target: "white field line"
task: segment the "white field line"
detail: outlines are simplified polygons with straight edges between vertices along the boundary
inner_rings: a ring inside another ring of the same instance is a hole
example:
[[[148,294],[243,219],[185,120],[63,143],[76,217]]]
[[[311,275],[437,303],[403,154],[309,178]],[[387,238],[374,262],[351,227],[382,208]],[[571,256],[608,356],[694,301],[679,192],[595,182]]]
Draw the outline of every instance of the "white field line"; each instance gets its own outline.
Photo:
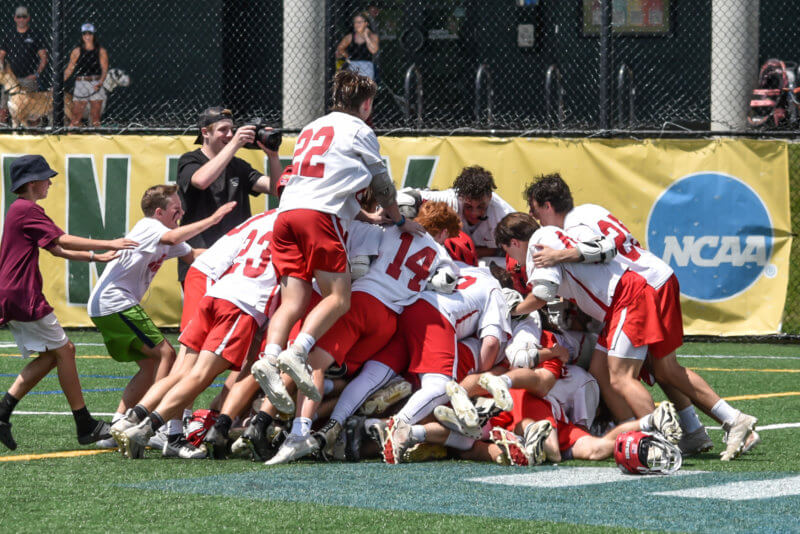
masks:
[[[800,355],[796,356],[778,356],[756,355],[705,355],[683,354],[678,354],[677,358],[696,358],[700,359],[704,358],[713,359],[763,359],[767,360],[771,359],[778,360],[800,360]]]

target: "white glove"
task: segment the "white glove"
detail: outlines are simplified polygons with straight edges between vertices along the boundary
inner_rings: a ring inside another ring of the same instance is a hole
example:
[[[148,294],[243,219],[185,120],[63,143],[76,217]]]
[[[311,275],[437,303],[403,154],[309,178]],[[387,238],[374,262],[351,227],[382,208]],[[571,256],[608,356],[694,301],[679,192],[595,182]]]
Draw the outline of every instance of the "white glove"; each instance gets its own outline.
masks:
[[[357,256],[353,256],[350,260],[350,264],[351,280],[356,280],[361,277],[365,275],[368,271],[370,266],[370,260],[369,256],[365,255],[359,255]]]
[[[429,281],[430,285],[435,291],[446,294],[450,294],[454,291],[457,284],[458,278],[449,267],[442,267],[436,271]]]

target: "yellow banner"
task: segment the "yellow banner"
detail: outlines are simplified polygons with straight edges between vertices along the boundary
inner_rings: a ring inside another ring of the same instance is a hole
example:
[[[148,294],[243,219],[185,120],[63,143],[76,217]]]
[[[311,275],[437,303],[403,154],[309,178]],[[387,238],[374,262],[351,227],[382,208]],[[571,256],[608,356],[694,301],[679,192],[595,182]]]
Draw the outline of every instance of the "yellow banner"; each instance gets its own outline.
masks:
[[[539,174],[559,171],[571,186],[576,203],[601,204],[622,220],[640,241],[675,268],[681,287],[686,334],[751,335],[778,333],[787,290],[790,244],[788,159],[786,143],[774,141],[722,139],[704,140],[618,140],[455,137],[441,138],[384,138],[379,140],[395,184],[446,189],[464,165],[482,165],[494,174],[500,195],[518,209],[528,211],[522,193],[526,184]],[[59,174],[42,206],[56,223],[70,233],[109,237],[121,235],[143,216],[138,203],[146,187],[175,180],[178,156],[195,148],[192,137],[112,136],[0,136],[0,170],[3,174],[2,214],[14,197],[8,189],[8,168],[13,158],[26,153],[42,154]],[[78,265],[42,253],[40,263],[47,296],[63,326],[90,326],[84,303],[97,274],[94,266]],[[174,261],[163,265],[142,304],[158,325],[173,326],[179,321],[181,296]],[[265,155],[260,151],[242,150],[237,154],[258,169],[267,170]],[[253,213],[266,209],[268,200],[262,196],[251,199]],[[290,159],[295,139],[287,138],[281,149],[281,158]]]

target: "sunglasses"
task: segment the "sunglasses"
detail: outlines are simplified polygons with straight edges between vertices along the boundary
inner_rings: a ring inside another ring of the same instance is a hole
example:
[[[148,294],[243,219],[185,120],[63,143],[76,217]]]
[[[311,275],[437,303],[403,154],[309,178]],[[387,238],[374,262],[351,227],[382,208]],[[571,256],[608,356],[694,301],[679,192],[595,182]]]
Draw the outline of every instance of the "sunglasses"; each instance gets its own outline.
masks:
[[[28,19],[29,17],[29,15],[15,15],[15,18],[20,19]]]

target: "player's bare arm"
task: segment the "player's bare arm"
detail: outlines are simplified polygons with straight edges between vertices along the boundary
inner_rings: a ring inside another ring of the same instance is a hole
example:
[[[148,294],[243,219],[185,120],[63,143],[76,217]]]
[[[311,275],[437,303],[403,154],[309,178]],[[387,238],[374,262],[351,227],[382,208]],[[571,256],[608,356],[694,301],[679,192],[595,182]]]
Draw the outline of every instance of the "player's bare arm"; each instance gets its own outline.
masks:
[[[68,250],[58,245],[55,245],[47,249],[53,256],[60,257],[68,260],[77,261],[91,262],[106,263],[116,258],[119,254],[119,252],[115,250],[110,250],[106,252],[95,254],[92,252]]]
[[[245,145],[254,142],[255,138],[255,125],[246,125],[238,128],[232,138],[218,153],[214,155],[191,176],[191,184],[198,189],[204,190],[210,186],[223,172],[235,155],[237,151]],[[276,176],[280,175],[279,171]]]
[[[485,337],[481,340],[479,372],[485,372],[492,368],[497,359],[500,348],[500,343],[499,339],[490,335]]]
[[[536,250],[533,255],[534,266],[538,268],[552,267],[560,263],[576,263],[581,261],[582,256],[577,248],[567,248],[558,250],[544,245],[536,244]]]
[[[532,293],[529,293],[522,302],[519,303],[515,308],[512,315],[516,316],[529,314],[545,306],[546,305],[546,301],[539,298]]]
[[[214,214],[206,218],[191,224],[170,230],[161,237],[160,242],[169,245],[175,245],[186,241],[218,223],[229,213],[234,209],[237,203],[233,201],[225,204],[216,210]]]
[[[112,240],[98,240],[80,237],[67,234],[63,234],[54,240],[55,244],[66,250],[79,251],[104,250],[121,250],[132,249],[138,246],[138,242],[125,238],[119,238]]]

